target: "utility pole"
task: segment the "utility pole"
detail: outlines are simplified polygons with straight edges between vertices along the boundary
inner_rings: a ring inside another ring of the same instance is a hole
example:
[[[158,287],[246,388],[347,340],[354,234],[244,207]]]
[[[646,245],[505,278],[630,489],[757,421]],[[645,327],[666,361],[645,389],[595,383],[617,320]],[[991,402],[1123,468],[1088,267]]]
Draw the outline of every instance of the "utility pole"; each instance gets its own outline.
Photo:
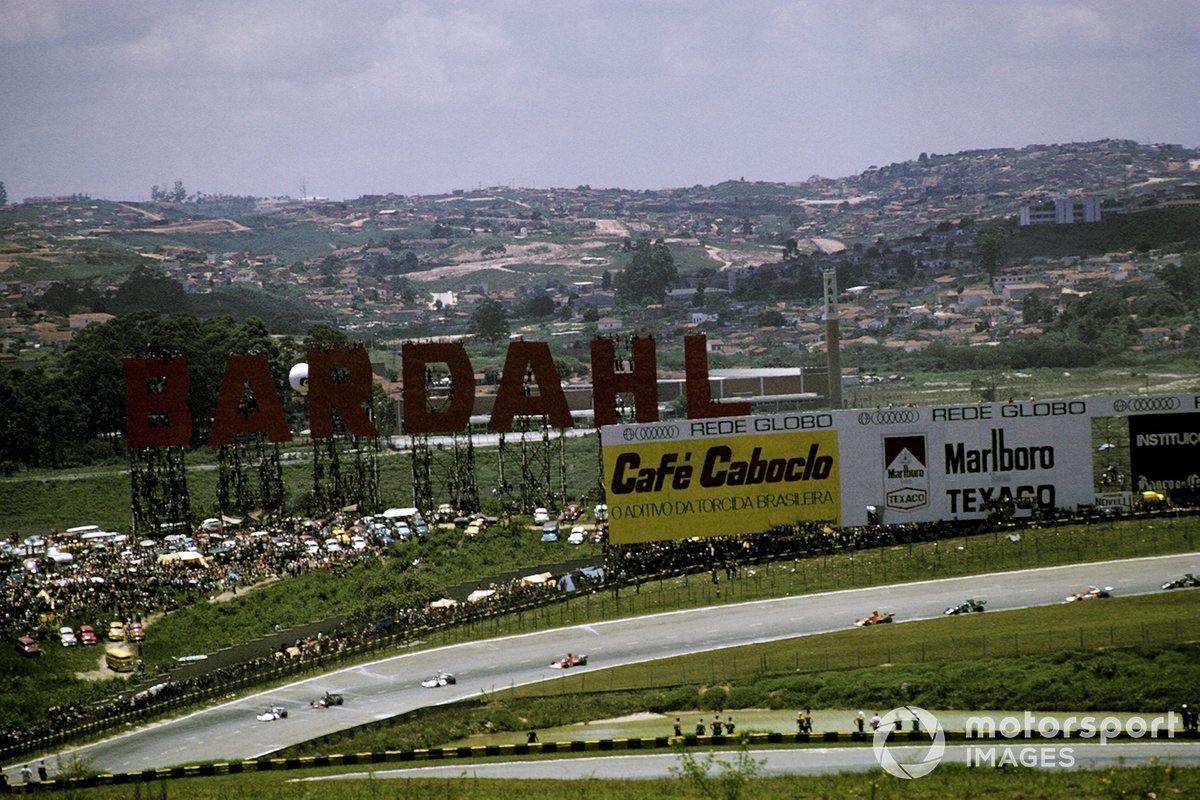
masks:
[[[823,285],[824,291],[823,312],[826,328],[826,342],[829,388],[828,393],[830,408],[839,409],[843,407],[841,366],[840,361],[840,331],[839,327],[836,271],[831,269],[823,272]]]

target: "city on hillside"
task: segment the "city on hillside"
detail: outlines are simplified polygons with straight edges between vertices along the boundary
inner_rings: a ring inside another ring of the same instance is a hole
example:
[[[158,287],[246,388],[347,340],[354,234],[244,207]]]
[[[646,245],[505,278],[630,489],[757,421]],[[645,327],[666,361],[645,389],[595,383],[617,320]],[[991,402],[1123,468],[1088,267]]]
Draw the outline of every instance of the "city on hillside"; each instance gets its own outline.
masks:
[[[395,351],[404,341],[451,336],[523,337],[549,341],[569,366],[567,380],[587,381],[587,342],[594,337],[654,334],[663,349],[680,349],[683,335],[703,332],[716,365],[790,366],[824,361],[822,274],[836,273],[842,344],[914,354],[935,346],[984,346],[1047,332],[1072,301],[1101,290],[1117,292],[1131,304],[1149,296],[1132,315],[1136,348],[1180,347],[1192,333],[1193,312],[1153,299],[1178,289],[1200,246],[1200,150],[1112,139],[1094,142],[934,154],[835,180],[818,176],[793,184],[730,180],[717,185],[647,191],[578,187],[534,191],[504,186],[457,189],[435,196],[374,195],[338,201],[316,196],[260,198],[192,193],[178,180],[172,188],[151,187],[151,202],[96,201],[85,194],[9,199],[0,210],[0,363],[17,369],[67,347],[80,329],[143,308],[209,317],[260,318],[272,334],[302,335],[316,324],[330,325],[378,352]],[[498,330],[480,330],[480,308],[499,311]],[[386,389],[399,390],[395,368],[379,370]],[[849,368],[849,380],[874,379]]]

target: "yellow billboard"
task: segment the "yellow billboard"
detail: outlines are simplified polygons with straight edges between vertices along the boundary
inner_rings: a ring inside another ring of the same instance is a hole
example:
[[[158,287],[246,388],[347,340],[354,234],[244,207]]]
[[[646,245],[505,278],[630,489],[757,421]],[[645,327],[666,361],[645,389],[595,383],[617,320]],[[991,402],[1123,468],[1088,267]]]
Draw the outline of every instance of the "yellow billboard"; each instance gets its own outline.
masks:
[[[837,434],[834,430],[813,431],[640,442],[606,442],[603,451],[604,476],[609,518],[609,538],[616,545],[671,539],[759,532],[801,521],[823,521],[839,524],[840,504]]]

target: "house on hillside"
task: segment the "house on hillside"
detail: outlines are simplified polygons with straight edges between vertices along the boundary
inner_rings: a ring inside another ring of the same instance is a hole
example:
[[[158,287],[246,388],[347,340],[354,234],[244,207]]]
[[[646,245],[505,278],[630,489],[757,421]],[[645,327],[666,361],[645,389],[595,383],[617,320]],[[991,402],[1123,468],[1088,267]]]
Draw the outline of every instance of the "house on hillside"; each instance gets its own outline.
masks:
[[[619,331],[623,328],[623,323],[620,319],[612,317],[601,317],[596,321],[597,333],[611,333]]]

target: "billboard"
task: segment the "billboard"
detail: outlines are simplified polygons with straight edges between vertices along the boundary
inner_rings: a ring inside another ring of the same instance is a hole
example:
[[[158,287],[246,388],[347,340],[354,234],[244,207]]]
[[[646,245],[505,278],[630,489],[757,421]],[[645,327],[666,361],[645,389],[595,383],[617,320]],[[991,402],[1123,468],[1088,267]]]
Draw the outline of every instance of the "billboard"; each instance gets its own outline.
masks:
[[[775,526],[814,521],[846,526],[867,525],[871,514],[884,524],[985,519],[998,508],[1009,508],[1019,516],[1037,509],[1073,509],[1116,498],[1115,487],[1098,486],[1093,469],[1093,453],[1112,453],[1092,427],[1096,415],[1117,415],[1133,406],[1110,398],[1078,399],[830,411],[822,413],[736,417],[603,427],[601,436],[605,485],[610,512],[610,540],[617,544],[689,537],[763,532]],[[1200,429],[1200,414],[1185,414]],[[1200,436],[1187,435],[1192,447],[1200,443]],[[1171,420],[1171,431],[1186,430]],[[1146,397],[1136,407],[1148,407]]]
[[[843,522],[848,525],[866,524],[870,507],[884,524],[985,518],[999,506],[1025,510],[1039,507],[1052,509],[1091,504],[1095,496],[1091,473],[1091,424],[1087,400],[1074,400],[911,407],[838,412],[837,425],[844,453]]]
[[[1166,496],[1187,492],[1191,496],[1200,489],[1200,413],[1132,414],[1129,419],[1131,478],[1136,492],[1157,492]]]
[[[761,531],[803,520],[839,524],[840,494],[840,454],[831,414],[790,414],[771,417],[743,417],[604,427],[601,436],[610,541],[617,544]]]

